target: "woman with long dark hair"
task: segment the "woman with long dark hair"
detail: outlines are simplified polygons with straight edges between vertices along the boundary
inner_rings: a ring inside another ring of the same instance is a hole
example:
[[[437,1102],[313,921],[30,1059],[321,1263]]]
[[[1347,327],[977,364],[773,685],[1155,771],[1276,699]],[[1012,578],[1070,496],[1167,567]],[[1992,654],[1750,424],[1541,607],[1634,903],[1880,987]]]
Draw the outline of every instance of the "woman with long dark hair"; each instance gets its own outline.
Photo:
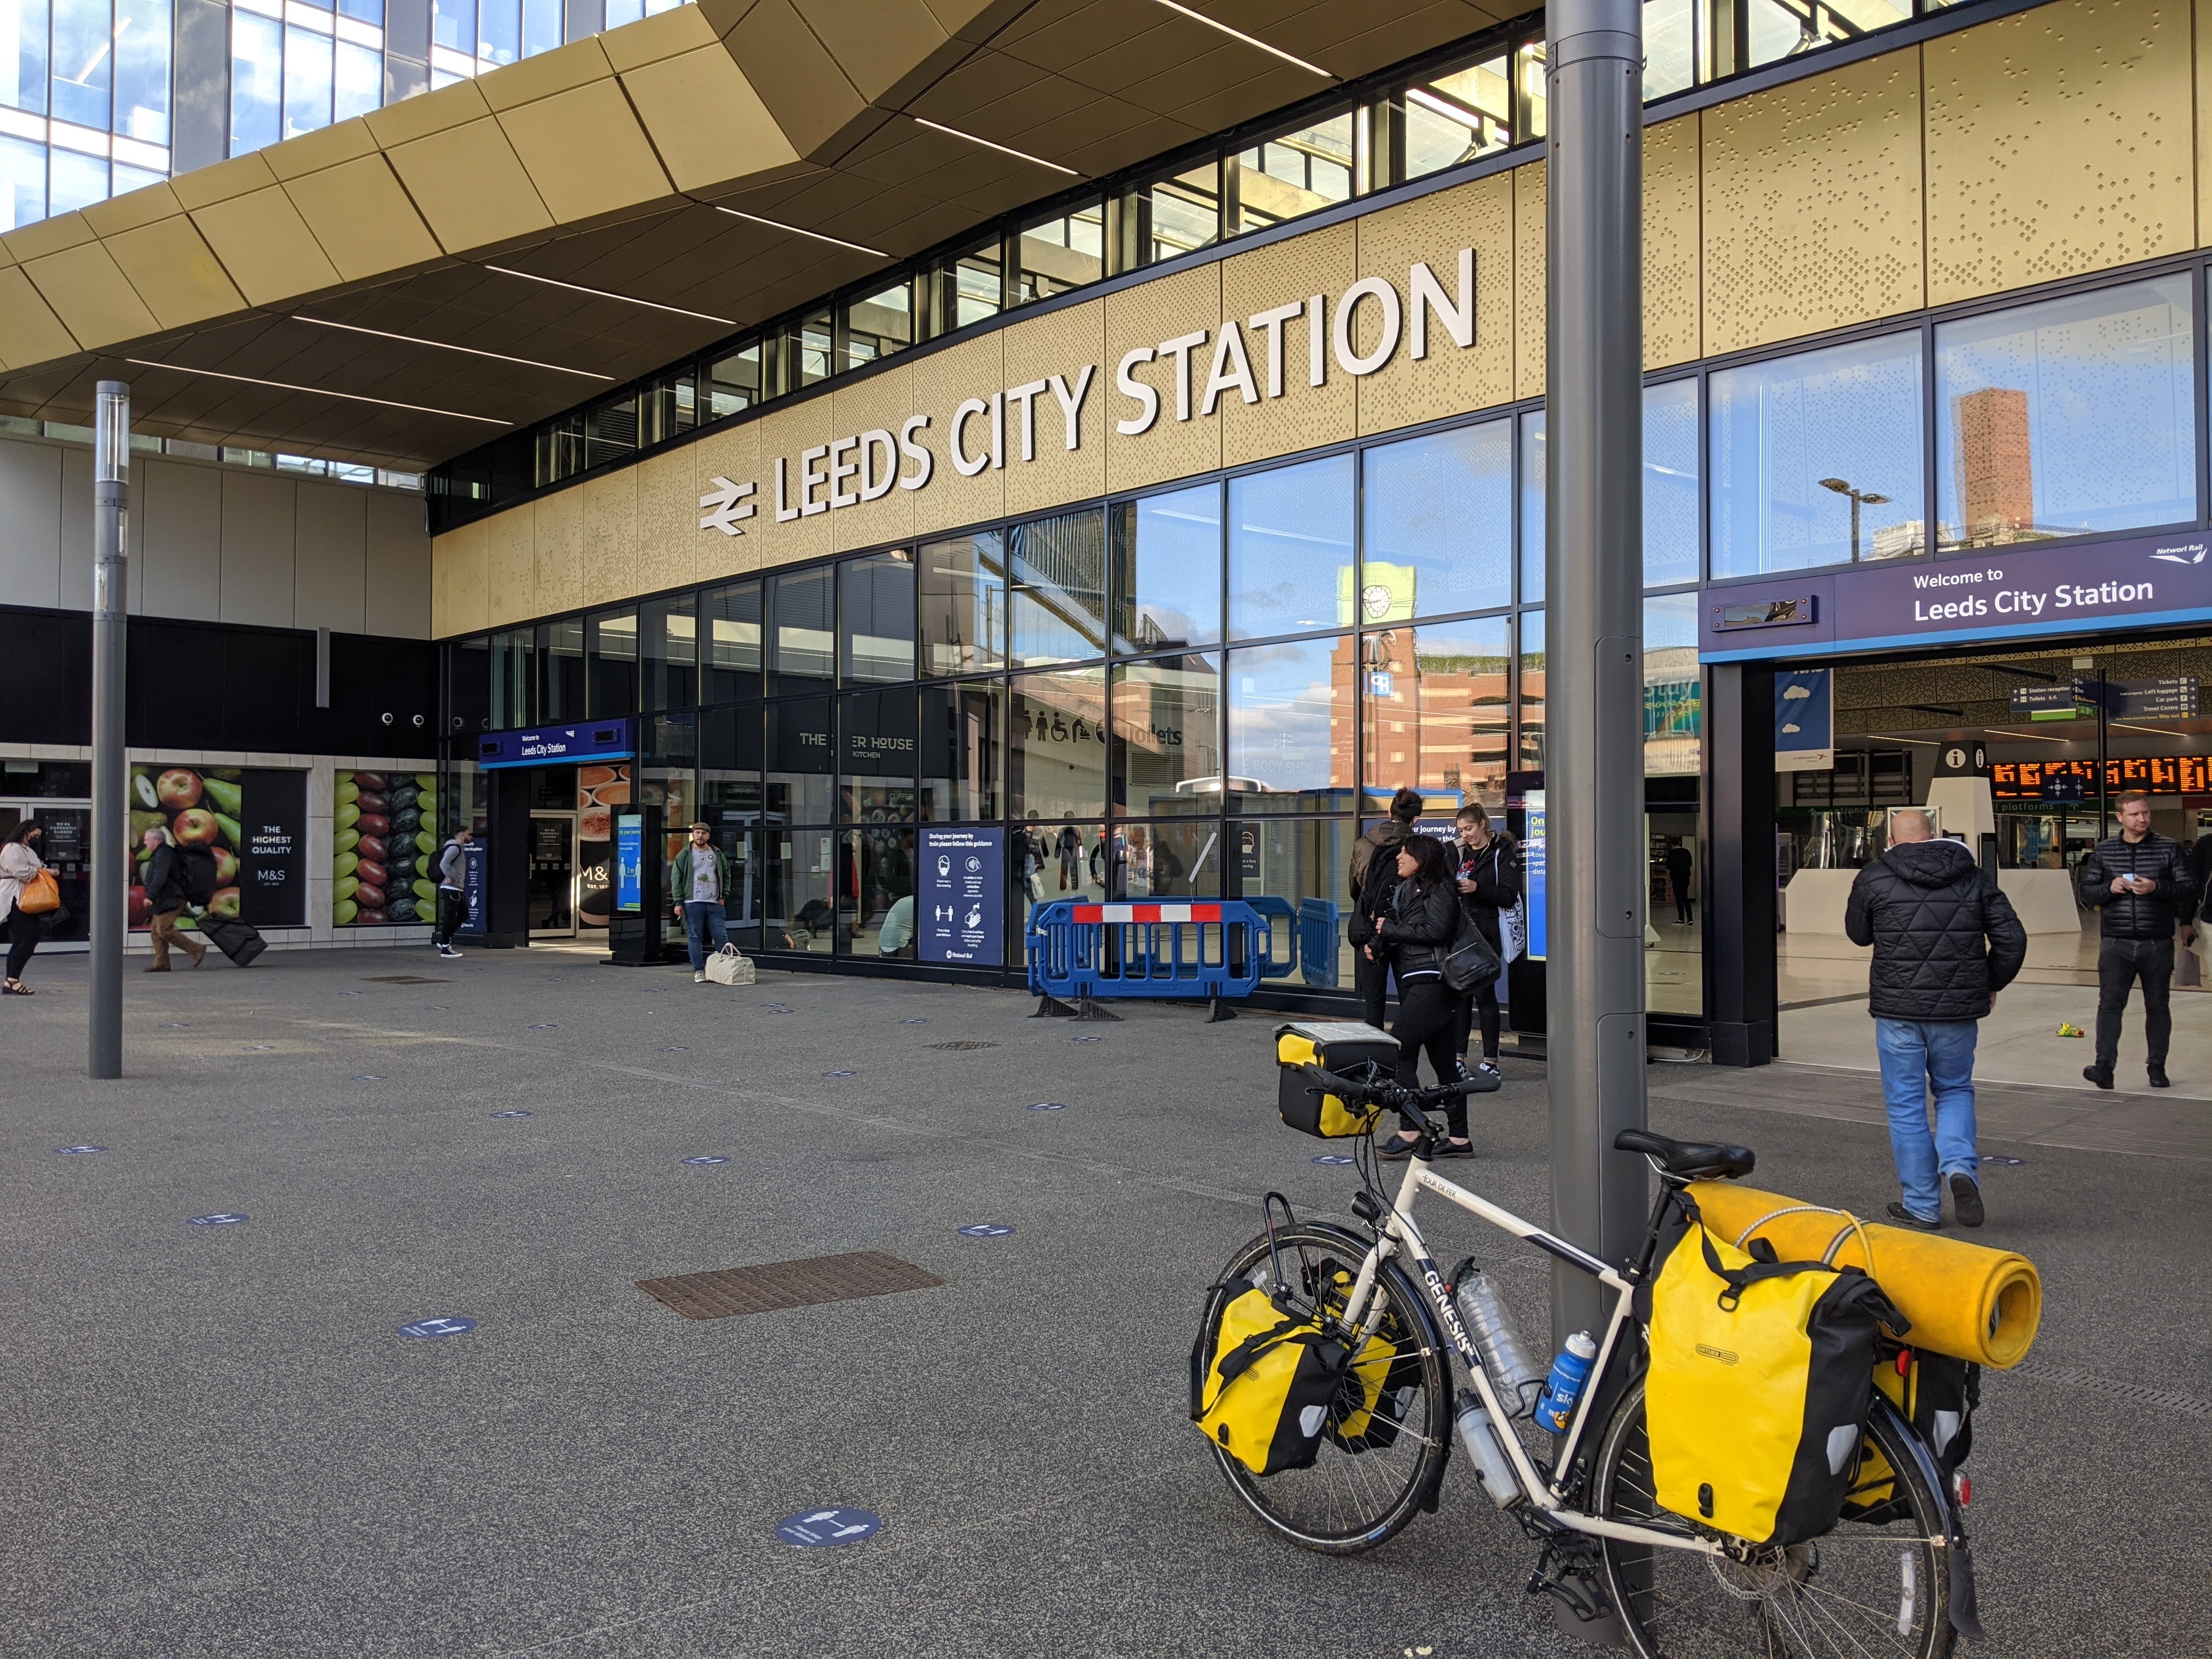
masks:
[[[25,818],[0,847],[0,932],[8,940],[4,983],[0,981],[0,994],[27,995],[35,994],[21,981],[21,974],[43,934],[43,918],[23,911],[16,902],[24,887],[45,868],[36,848],[43,837],[43,828],[35,818]]]
[[[1399,1012],[1392,1033],[1398,1040],[1397,1081],[1407,1087],[1419,1085],[1419,1055],[1425,1049],[1438,1083],[1458,1082],[1463,1076],[1452,1045],[1462,999],[1443,980],[1443,963],[1460,927],[1461,909],[1455,883],[1456,870],[1442,841],[1415,835],[1400,844],[1395,854],[1398,879],[1393,890],[1389,914],[1376,919],[1376,945],[1388,948],[1399,989]],[[1472,1157],[1465,1100],[1451,1100],[1445,1108],[1450,1139],[1435,1144],[1436,1158]],[[1418,1135],[1405,1128],[1380,1148],[1380,1156],[1395,1160],[1410,1156]]]

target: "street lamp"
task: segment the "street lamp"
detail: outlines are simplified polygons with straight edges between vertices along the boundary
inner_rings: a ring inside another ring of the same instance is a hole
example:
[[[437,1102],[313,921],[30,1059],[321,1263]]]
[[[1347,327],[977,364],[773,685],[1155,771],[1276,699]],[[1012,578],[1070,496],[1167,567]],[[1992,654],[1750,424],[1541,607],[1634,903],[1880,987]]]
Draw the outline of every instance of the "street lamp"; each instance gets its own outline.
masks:
[[[1829,477],[1818,481],[1822,487],[1850,498],[1851,504],[1850,532],[1850,562],[1860,562],[1861,521],[1861,503],[1871,505],[1888,504],[1892,498],[1878,493],[1856,489],[1843,478]]]

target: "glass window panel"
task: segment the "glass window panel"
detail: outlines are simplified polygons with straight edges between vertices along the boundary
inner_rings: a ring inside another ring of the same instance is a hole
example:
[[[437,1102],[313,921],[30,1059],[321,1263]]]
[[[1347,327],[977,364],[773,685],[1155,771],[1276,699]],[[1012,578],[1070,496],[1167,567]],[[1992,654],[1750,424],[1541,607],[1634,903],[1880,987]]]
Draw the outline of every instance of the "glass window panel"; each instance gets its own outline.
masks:
[[[840,817],[847,822],[912,821],[915,813],[915,782],[918,743],[916,694],[910,687],[895,690],[848,694],[838,699],[841,725]]]
[[[606,0],[605,21],[605,27],[611,29],[641,20],[644,15],[643,0]]]
[[[557,417],[537,432],[534,459],[537,481],[541,484],[553,483],[582,471],[585,464],[584,416],[579,413]]]
[[[587,719],[585,696],[585,627],[582,620],[574,618],[538,625],[537,651],[542,676],[538,711],[532,722],[556,723]]]
[[[1103,203],[1091,203],[1023,228],[1017,239],[1017,302],[1045,299],[1099,279],[1104,272]]]
[[[768,822],[774,823],[825,823],[834,820],[834,752],[831,728],[831,702],[825,696],[788,700],[767,706],[764,771]]]
[[[11,229],[46,217],[47,155],[45,145],[0,134],[0,229]]]
[[[432,43],[473,58],[477,43],[476,0],[432,0]],[[613,27],[611,15],[608,25]]]
[[[765,859],[763,949],[828,956],[833,949],[836,923],[833,904],[841,837],[830,830],[773,830],[763,837],[769,850]]]
[[[446,695],[447,732],[458,738],[465,750],[467,735],[490,729],[491,690],[491,640],[485,635],[453,642],[446,650],[447,680]]]
[[[1011,684],[1009,757],[1012,810],[1016,817],[1095,817],[1103,814],[1106,798],[1105,669],[1095,666],[1018,676]]]
[[[2193,320],[2190,278],[2175,276],[1967,319],[1937,328],[1938,480],[1942,548],[1975,547],[2193,520],[2197,515]]]
[[[1005,666],[1006,601],[1005,546],[999,532],[988,531],[924,544],[920,550],[917,582],[923,673],[934,676],[985,671]]]
[[[1346,635],[1233,651],[1229,657],[1228,795],[1234,808],[1248,812],[1347,810],[1352,805],[1355,637]]]
[[[755,827],[760,823],[762,806],[763,710],[759,705],[749,704],[738,708],[706,710],[699,717],[700,771],[702,818],[719,828],[741,829]]]
[[[1518,123],[1523,142],[1546,137],[1549,130],[1547,116],[1548,91],[1545,41],[1539,38],[1516,46],[1513,52]]]
[[[598,613],[586,619],[586,641],[590,660],[587,719],[627,714],[638,708],[638,612],[633,608]]]
[[[1362,637],[1362,700],[1365,789],[1385,800],[1400,786],[1413,787],[1431,799],[1457,797],[1455,805],[1475,799],[1493,808],[1503,806],[1507,757],[1510,654],[1507,619],[1502,617],[1370,633]]]
[[[1419,178],[1511,146],[1514,115],[1507,58],[1501,55],[1443,76],[1408,87],[1402,100],[1405,179]]]
[[[170,138],[170,70],[172,26],[170,0],[115,0],[114,131],[143,143],[167,146]],[[0,19],[5,19],[5,8],[0,5]]]
[[[1366,450],[1363,502],[1364,517],[1358,619],[1362,625],[1505,605],[1511,601],[1511,425],[1502,419]]]
[[[1698,775],[1700,772],[1701,684],[1698,655],[1698,594],[1689,592],[1646,598],[1644,607],[1644,775]]]
[[[1520,597],[1522,603],[1540,602],[1545,596],[1546,565],[1546,493],[1547,489],[1546,413],[1541,409],[1521,416],[1520,506]]]
[[[1124,653],[1218,642],[1220,636],[1222,486],[1211,483],[1189,489],[1117,504],[1114,509],[1113,591],[1115,649]]]
[[[533,724],[536,719],[537,658],[535,630],[525,627],[493,635],[490,647],[490,720],[492,730],[507,730]]]
[[[1235,478],[1229,483],[1229,622],[1231,639],[1249,639],[1348,625],[1352,618],[1353,459],[1346,454]]]
[[[1644,0],[1642,9],[1645,59],[1642,90],[1647,102],[1687,88],[1697,83],[1697,32],[1700,8],[1695,0]]]
[[[52,13],[52,112],[54,118],[103,131],[109,130],[112,72],[112,24],[110,0],[53,0]]]
[[[695,595],[688,593],[640,605],[639,633],[643,699],[641,706],[650,709],[691,708],[697,700],[698,645]]]
[[[1212,160],[1136,190],[1130,201],[1137,222],[1137,264],[1150,264],[1212,245],[1221,235],[1220,169],[1218,161]]]
[[[1033,811],[1012,826],[1008,840],[1008,862],[1014,891],[1007,933],[1014,934],[1011,915],[1026,915],[1035,905],[1064,899],[1096,902],[1108,896],[1104,882],[1107,840],[1102,825],[1052,819]],[[1023,927],[1020,962],[1026,963],[1029,931]]]
[[[381,53],[371,49],[342,42],[337,44],[334,72],[333,117],[339,121],[375,111],[381,104],[383,69]]]
[[[638,399],[635,394],[625,394],[588,409],[584,416],[586,467],[596,466],[622,459],[635,452],[638,437]]]
[[[1841,0],[1841,3],[1827,3],[1826,0],[1747,0],[1749,53],[1744,69],[1802,54],[1911,19],[1913,10],[1909,0]]]
[[[758,342],[750,343],[738,350],[714,362],[710,373],[708,416],[716,419],[753,407],[763,397],[761,347]]]
[[[275,21],[234,8],[231,16],[231,154],[240,155],[277,142],[281,132],[283,29]]]
[[[646,387],[637,396],[637,443],[641,448],[660,443],[692,428],[696,422],[693,380],[689,371],[663,377]]]
[[[761,583],[749,580],[708,591],[702,598],[700,612],[702,626],[702,702],[716,702],[760,695],[763,688],[762,629],[763,597]]]
[[[477,40],[476,56],[494,64],[505,64],[517,61],[521,54],[521,28],[520,0],[477,0]]]
[[[1540,770],[1544,766],[1546,644],[1544,612],[1534,611],[1522,612],[1517,621],[1519,641],[1518,763],[1516,770]]]
[[[1291,130],[1238,152],[1231,161],[1236,170],[1234,234],[1260,229],[1350,198],[1354,193],[1354,112],[1347,111],[1322,122]]]
[[[550,50],[562,44],[562,0],[522,0],[522,53],[526,58]]]
[[[385,13],[383,0],[338,0],[337,9],[340,15],[380,27],[383,23]]]
[[[332,42],[329,37],[298,27],[287,28],[284,49],[284,136],[288,138],[331,125],[333,88]]]
[[[1692,379],[1645,388],[1643,401],[1643,499],[1644,583],[1648,587],[1692,581],[1698,579],[1698,515],[1699,507],[1698,386]]]
[[[929,686],[921,692],[920,815],[925,822],[966,822],[999,817],[1001,810],[1000,783],[1004,770],[1005,690],[997,681]]]
[[[891,355],[914,343],[915,337],[913,283],[903,279],[874,295],[850,302],[847,308],[847,365],[855,368]]]
[[[1716,578],[1918,555],[1925,544],[1922,499],[1921,349],[1917,332],[1845,344],[1717,373],[1711,376],[1712,574]]]
[[[1103,847],[1093,847],[1093,859],[1102,865],[1108,896],[1120,901],[1190,896],[1218,896],[1222,890],[1224,857],[1220,820],[1210,817],[1195,822],[1115,824],[1108,830]],[[1198,947],[1186,937],[1184,950],[1194,954]]]
[[[909,828],[883,828],[846,831],[844,854],[857,896],[853,920],[843,940],[847,954],[862,959],[911,961],[915,957],[915,831]]]
[[[915,568],[912,556],[902,550],[848,562],[840,567],[842,588],[841,635],[844,683],[909,681],[915,678]]]
[[[997,314],[1003,308],[1003,253],[1000,243],[994,239],[948,261],[937,273],[939,286],[935,331],[940,333],[979,322]]]
[[[33,112],[45,112],[47,102],[49,13],[47,0],[0,0],[0,105]],[[43,160],[40,169],[40,191],[43,195]]]
[[[1101,656],[1104,651],[1105,574],[1103,514],[1099,508],[1088,508],[1018,524],[1011,531],[1012,663],[1022,667]]]
[[[1111,682],[1114,748],[1111,810],[1118,816],[1155,817],[1216,813],[1220,810],[1222,788],[1220,659],[1218,653],[1196,653],[1113,667]]]
[[[787,692],[830,682],[836,672],[833,570],[823,568],[776,579],[773,585],[775,646],[771,666],[778,691]]]
[[[51,213],[58,215],[106,199],[109,193],[109,163],[104,159],[56,148],[51,151],[49,198]]]
[[[1327,908],[1328,932],[1334,943],[1332,951],[1317,963],[1302,955],[1298,980],[1278,981],[1289,988],[1350,988],[1353,982],[1352,947],[1345,943],[1340,918],[1349,912],[1348,872],[1352,849],[1361,830],[1358,822],[1352,818],[1284,819],[1235,821],[1229,825],[1229,858],[1235,872],[1230,891],[1248,901],[1264,896],[1281,899],[1296,912],[1310,902]],[[1287,923],[1279,919],[1273,921],[1278,955],[1288,954]]]
[[[823,381],[832,374],[835,342],[834,315],[826,305],[814,313],[786,328],[780,338],[781,387],[787,392]]]

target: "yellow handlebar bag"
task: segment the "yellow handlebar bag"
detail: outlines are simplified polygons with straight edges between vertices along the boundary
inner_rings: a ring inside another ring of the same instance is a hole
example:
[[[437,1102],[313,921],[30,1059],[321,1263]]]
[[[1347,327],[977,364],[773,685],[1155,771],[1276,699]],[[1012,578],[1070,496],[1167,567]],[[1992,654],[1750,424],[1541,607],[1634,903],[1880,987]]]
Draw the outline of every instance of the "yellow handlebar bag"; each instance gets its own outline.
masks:
[[[1764,1239],[1753,1239],[1750,1254],[1709,1234],[1693,1204],[1684,1197],[1670,1223],[1674,1237],[1648,1290],[1650,1364],[1646,1384],[1647,1426],[1656,1496],[1661,1506],[1717,1531],[1759,1544],[1788,1545],[1820,1536],[1835,1525],[1849,1491],[1874,1388],[1872,1375],[1880,1326],[1901,1335],[1905,1322],[1862,1270],[1816,1261],[1779,1261]]]

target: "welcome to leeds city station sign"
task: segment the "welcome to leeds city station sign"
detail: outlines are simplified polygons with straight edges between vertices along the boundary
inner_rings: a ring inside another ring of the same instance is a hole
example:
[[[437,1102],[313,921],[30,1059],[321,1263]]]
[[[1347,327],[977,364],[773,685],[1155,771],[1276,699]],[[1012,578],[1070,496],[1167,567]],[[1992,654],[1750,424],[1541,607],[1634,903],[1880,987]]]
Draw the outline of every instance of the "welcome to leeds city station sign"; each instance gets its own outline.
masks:
[[[1473,248],[1457,253],[1456,294],[1448,291],[1427,262],[1411,264],[1404,291],[1382,276],[1363,277],[1334,296],[1317,294],[1226,322],[1217,333],[1203,328],[1127,351],[1115,366],[1115,430],[1126,438],[1143,435],[1169,415],[1177,422],[1212,416],[1220,400],[1232,394],[1247,405],[1284,396],[1292,384],[1325,386],[1332,366],[1357,379],[1389,365],[1402,344],[1415,361],[1429,356],[1431,321],[1458,349],[1471,348],[1475,337],[1475,270]],[[917,439],[937,418],[927,413],[912,416],[896,431],[874,428],[774,459],[775,520],[785,522],[878,500],[893,489],[923,490],[933,477],[936,456]],[[1040,427],[1072,453],[1080,448],[1082,414],[1101,365],[1085,362],[1060,374],[963,398],[945,416],[950,464],[963,477],[1036,459]],[[757,509],[757,483],[714,477],[713,489],[700,497],[699,530],[737,537]],[[1304,321],[1305,362],[1285,363],[1285,325]],[[1169,396],[1136,376],[1140,366],[1172,362]]]

